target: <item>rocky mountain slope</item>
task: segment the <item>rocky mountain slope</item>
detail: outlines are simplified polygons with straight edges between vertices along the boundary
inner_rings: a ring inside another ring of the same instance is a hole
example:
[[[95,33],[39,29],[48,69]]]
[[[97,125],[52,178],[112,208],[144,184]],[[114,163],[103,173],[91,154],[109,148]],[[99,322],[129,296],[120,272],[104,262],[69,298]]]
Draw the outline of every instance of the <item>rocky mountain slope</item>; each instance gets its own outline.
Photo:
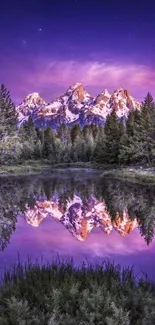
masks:
[[[44,127],[50,126],[56,130],[63,122],[68,126],[79,124],[83,127],[85,125],[95,124],[96,125],[104,125],[107,116],[114,108],[118,117],[127,117],[129,111],[136,108],[140,109],[141,104],[132,97],[127,90],[120,88],[116,90],[111,94],[109,94],[108,90],[105,90],[98,95],[94,98],[84,89],[82,83],[77,83],[70,87],[63,95],[59,97],[55,100],[49,103],[47,103],[42,99],[38,93],[33,93],[27,96],[20,105],[16,108],[19,115],[19,126],[31,116],[37,126]]]
[[[58,200],[56,199],[52,201],[48,201],[46,200],[41,202],[37,201],[35,206],[33,209],[27,208],[27,211],[25,213],[25,218],[27,223],[35,227],[38,227],[45,217],[49,216],[58,221],[62,223],[75,238],[83,242],[94,227],[99,227],[103,231],[108,234],[114,229],[116,231],[121,235],[124,236],[128,234],[138,226],[137,218],[131,221],[126,211],[124,211],[123,217],[117,216],[114,222],[108,213],[107,214],[105,203],[97,200],[92,196],[87,202],[83,202],[80,196],[74,195],[73,199],[68,200],[65,208],[61,206]]]

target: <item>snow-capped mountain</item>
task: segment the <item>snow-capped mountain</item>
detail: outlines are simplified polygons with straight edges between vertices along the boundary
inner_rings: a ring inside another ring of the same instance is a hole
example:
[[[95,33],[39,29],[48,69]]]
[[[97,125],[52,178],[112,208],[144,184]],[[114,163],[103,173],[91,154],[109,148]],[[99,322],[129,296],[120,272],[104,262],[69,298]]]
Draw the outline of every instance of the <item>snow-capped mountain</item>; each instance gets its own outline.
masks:
[[[34,118],[34,120],[37,114],[38,110],[39,109],[43,106],[47,105],[47,103],[40,97],[39,93],[35,92],[31,94],[30,94],[24,98],[24,99],[20,105],[16,107],[16,109],[18,113],[18,119],[20,124],[21,124],[27,120],[29,116],[35,117]]]
[[[104,125],[107,116],[114,108],[118,117],[127,117],[129,111],[136,108],[140,109],[141,104],[132,97],[127,90],[120,88],[116,90],[111,94],[106,89],[94,98],[84,89],[82,83],[77,83],[70,87],[65,93],[65,94],[59,97],[55,100],[50,103],[46,103],[40,96],[38,93],[33,93],[27,96],[21,104],[17,107],[17,111],[19,114],[19,126],[31,116],[37,126],[44,127],[50,126],[55,129],[63,123],[65,123],[67,126],[76,124],[80,124],[81,126],[93,124],[100,125]]]
[[[137,219],[131,220],[126,210],[125,212],[124,210],[123,217],[119,217],[119,212],[117,218],[113,221],[108,213],[104,202],[99,201],[92,196],[87,202],[83,202],[81,198],[77,195],[74,195],[73,199],[67,200],[67,204],[64,210],[57,199],[49,201],[46,200],[41,202],[37,201],[35,207],[31,209],[27,207],[25,214],[25,219],[27,223],[35,227],[38,227],[43,219],[48,216],[63,224],[66,228],[77,240],[84,241],[88,235],[94,227],[99,227],[103,231],[108,234],[114,229],[116,231],[121,235],[124,236],[130,233],[137,227],[138,227],[138,223]]]

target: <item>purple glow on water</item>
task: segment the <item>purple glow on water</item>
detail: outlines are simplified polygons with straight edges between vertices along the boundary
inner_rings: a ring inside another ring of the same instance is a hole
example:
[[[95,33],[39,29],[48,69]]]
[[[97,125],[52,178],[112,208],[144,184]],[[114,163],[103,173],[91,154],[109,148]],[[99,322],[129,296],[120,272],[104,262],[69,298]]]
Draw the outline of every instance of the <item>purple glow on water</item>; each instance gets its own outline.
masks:
[[[151,278],[154,278],[155,270],[155,260],[154,258],[155,244],[154,240],[148,247],[144,240],[140,235],[139,230],[135,229],[132,233],[125,237],[119,235],[116,231],[112,231],[109,235],[106,234],[98,228],[94,228],[84,241],[79,241],[70,234],[66,228],[62,224],[57,222],[50,217],[43,220],[39,227],[35,228],[28,224],[23,217],[19,217],[16,227],[16,231],[13,233],[9,244],[3,253],[0,253],[0,262],[1,270],[6,267],[7,268],[12,264],[18,261],[18,252],[22,262],[26,262],[29,254],[33,262],[38,258],[41,263],[41,258],[43,258],[43,262],[47,262],[51,263],[59,254],[60,260],[69,260],[72,256],[76,267],[79,266],[84,260],[87,264],[87,260],[92,263],[101,262],[105,259],[108,259],[116,264],[120,263],[122,267],[126,267],[134,265],[134,270],[136,274],[140,274],[142,270],[147,273]]]

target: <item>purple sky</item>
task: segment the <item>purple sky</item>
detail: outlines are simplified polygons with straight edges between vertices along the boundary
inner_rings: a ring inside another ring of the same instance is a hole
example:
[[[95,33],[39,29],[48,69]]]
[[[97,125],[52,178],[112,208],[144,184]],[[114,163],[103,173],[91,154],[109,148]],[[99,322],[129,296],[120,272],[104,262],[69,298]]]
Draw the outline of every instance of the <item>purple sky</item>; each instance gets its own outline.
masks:
[[[155,5],[152,1],[106,1],[97,0],[93,1],[71,0],[62,1],[34,0],[28,0],[23,3],[18,0],[5,0],[1,6],[0,13],[0,39],[1,43],[0,60],[0,83],[5,83],[11,93],[12,99],[18,105],[28,93],[38,92],[47,102],[60,95],[71,85],[76,82],[82,82],[86,88],[92,95],[96,95],[106,88],[111,92],[120,87],[126,88],[138,100],[142,101],[149,90],[155,98],[155,21],[154,17]]]

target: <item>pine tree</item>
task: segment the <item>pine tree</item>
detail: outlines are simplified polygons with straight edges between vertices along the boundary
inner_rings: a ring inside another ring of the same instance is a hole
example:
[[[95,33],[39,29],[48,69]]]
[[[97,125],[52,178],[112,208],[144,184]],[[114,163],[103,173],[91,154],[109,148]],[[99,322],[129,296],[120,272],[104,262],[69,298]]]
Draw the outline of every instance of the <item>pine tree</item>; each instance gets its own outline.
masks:
[[[44,130],[44,139],[43,152],[43,156],[44,158],[48,158],[50,159],[52,158],[54,162],[56,159],[56,136],[52,129],[50,128],[52,127],[48,127],[48,128]]]
[[[58,137],[64,146],[72,144],[71,143],[70,129],[67,128],[65,124],[61,124],[61,125],[58,130],[57,133]]]
[[[141,164],[146,163],[151,164],[151,149],[155,148],[153,138],[151,140],[151,133],[154,127],[153,128],[155,117],[155,111],[153,101],[153,99],[149,93],[145,99],[140,111],[139,109],[130,112],[126,124],[126,131],[120,142],[119,157],[120,161],[124,163],[136,163]]]
[[[143,107],[147,107],[148,109],[151,108],[149,109],[153,108],[154,109],[155,108],[155,104],[152,96],[150,93],[151,92],[148,92],[144,100]]]
[[[83,157],[84,161],[91,161],[94,154],[95,142],[93,134],[93,130],[92,126],[85,126],[82,131],[83,139],[85,143],[85,157]]]
[[[76,125],[72,127],[70,131],[72,144],[73,144],[77,136],[81,136],[81,129],[79,125]]]
[[[10,136],[15,134],[15,132],[17,129],[18,116],[16,111],[15,106],[11,99],[9,91],[7,89],[4,84],[1,84],[0,89],[0,139],[1,139],[6,136]]]
[[[155,105],[153,101],[153,98],[149,92],[145,98],[144,102],[140,111],[135,111],[135,119],[134,126],[133,143],[135,148],[133,157],[137,162],[146,163],[150,166],[151,164],[153,153],[155,149],[155,134],[154,130],[155,126]]]
[[[133,154],[134,152],[132,145],[132,137],[128,136],[127,132],[125,131],[123,135],[121,137],[119,147],[119,162],[122,164],[130,164],[132,161]]]
[[[96,136],[96,140],[95,138],[96,145],[94,149],[93,160],[99,163],[100,163],[104,162],[105,148],[105,135],[104,128],[99,126],[98,129],[98,134]]]
[[[91,124],[91,128],[94,139],[96,139],[98,134],[98,129],[103,128],[102,126],[92,125]]]
[[[135,120],[136,120],[138,124],[139,118],[139,114],[140,114],[138,110],[132,111],[134,110],[130,111],[126,122],[126,127],[123,134],[120,139],[119,154],[119,159],[120,163],[127,164],[129,164],[133,162],[135,158],[134,157],[136,151],[135,144],[133,138],[133,136],[135,132],[135,124],[136,124]]]
[[[126,132],[128,136],[133,136],[134,130],[134,123],[135,115],[133,110],[131,111],[130,111],[127,119],[126,126]]]
[[[122,161],[122,157],[120,155],[120,150],[122,147],[122,139],[124,139],[124,137],[126,130],[124,123],[124,121],[122,117],[118,124],[118,134],[119,132],[118,139],[118,146],[119,144],[118,153],[118,159],[119,165]]]
[[[106,121],[104,130],[105,132],[105,148],[104,153],[103,162],[110,164],[117,164],[119,160],[118,161],[119,153],[119,147],[120,137],[119,126],[115,110],[114,109],[110,115],[109,114]]]
[[[78,135],[77,135],[72,146],[71,153],[71,158],[74,162],[87,161],[87,146],[83,136],[82,133]]]
[[[123,118],[122,117],[118,123],[118,127],[119,137],[121,138],[124,134],[126,129],[125,126]]]
[[[37,138],[37,131],[36,131],[32,117],[30,116],[26,122],[22,125],[19,131],[19,134],[22,139],[22,141],[27,141],[32,142],[30,141],[36,142]]]

